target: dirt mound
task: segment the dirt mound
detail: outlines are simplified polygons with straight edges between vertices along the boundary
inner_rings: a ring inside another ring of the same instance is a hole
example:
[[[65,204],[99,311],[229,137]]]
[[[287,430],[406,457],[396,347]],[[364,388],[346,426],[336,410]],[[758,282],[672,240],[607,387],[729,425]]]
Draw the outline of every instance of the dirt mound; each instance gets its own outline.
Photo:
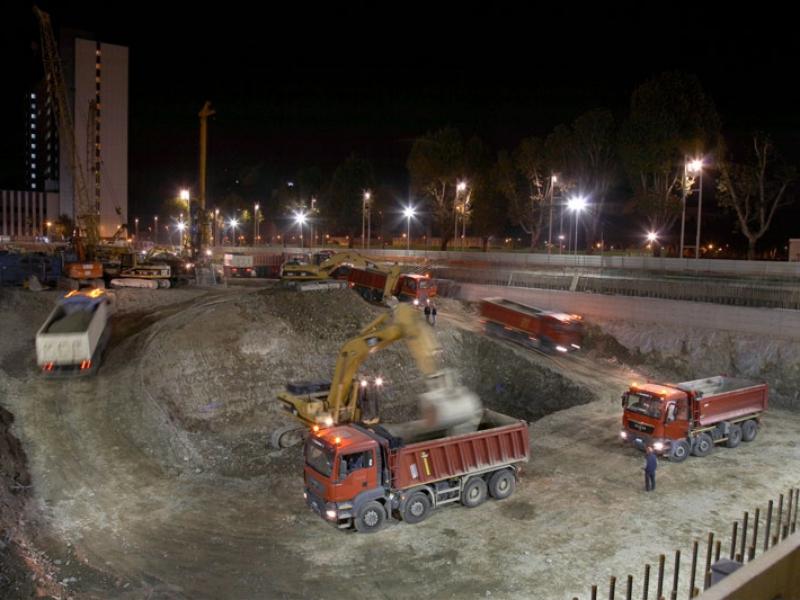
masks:
[[[33,547],[30,541],[31,522],[28,517],[28,505],[31,489],[31,480],[24,451],[19,441],[11,432],[13,415],[0,406],[0,598],[21,598],[47,596],[55,597],[63,591],[54,581],[52,566]]]

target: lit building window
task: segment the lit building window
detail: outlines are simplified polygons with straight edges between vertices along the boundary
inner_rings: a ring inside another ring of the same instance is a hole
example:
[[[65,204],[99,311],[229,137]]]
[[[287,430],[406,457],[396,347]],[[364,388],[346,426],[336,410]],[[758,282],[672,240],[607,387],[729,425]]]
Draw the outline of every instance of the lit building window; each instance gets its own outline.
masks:
[[[31,186],[32,189],[36,189],[36,183],[32,183]]]
[[[36,156],[36,154],[34,153],[31,154],[31,159],[34,160],[35,160]]]
[[[33,123],[31,123],[31,129],[35,129],[35,124]]]
[[[31,133],[31,139],[35,139],[36,138],[36,134],[35,133]]]
[[[36,94],[35,93],[31,93],[30,97],[32,98],[30,99],[34,99],[36,98]]]
[[[36,115],[35,113],[31,113],[31,119],[34,120],[36,119]]]
[[[34,143],[31,144],[31,149],[35,149],[34,150],[36,149],[36,144]]]
[[[36,163],[32,163],[31,166],[31,167],[34,171],[36,168]]]

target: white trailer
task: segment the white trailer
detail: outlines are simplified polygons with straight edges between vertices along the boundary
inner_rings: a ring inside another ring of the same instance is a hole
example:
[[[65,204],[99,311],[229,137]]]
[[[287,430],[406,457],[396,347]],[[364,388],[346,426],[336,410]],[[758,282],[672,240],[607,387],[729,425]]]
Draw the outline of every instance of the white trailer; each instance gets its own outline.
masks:
[[[86,375],[92,374],[97,370],[102,352],[110,335],[108,296],[100,288],[83,291],[72,291],[60,300],[36,334],[36,344],[37,362],[44,375],[51,376]]]

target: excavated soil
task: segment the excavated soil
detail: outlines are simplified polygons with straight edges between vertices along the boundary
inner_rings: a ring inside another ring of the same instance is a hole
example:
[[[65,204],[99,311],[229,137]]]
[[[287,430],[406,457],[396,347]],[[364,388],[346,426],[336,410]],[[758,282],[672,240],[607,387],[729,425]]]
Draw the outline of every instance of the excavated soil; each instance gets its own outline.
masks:
[[[663,375],[644,363],[631,372],[632,356],[599,356],[599,351],[567,357],[546,356],[482,336],[472,308],[442,299],[436,332],[443,349],[442,358],[489,407],[531,421],[531,460],[514,497],[475,508],[444,507],[422,525],[392,524],[376,535],[345,534],[332,529],[306,508],[302,500],[302,457],[298,449],[272,450],[265,446],[271,430],[289,422],[274,398],[288,380],[329,380],[339,346],[386,309],[367,304],[346,290],[302,294],[273,288],[119,290],[115,296],[114,333],[102,365],[94,379],[42,381],[33,365],[33,336],[56,296],[15,291],[0,301],[0,322],[6,328],[0,342],[0,402],[17,417],[11,432],[26,455],[30,484],[24,504],[10,504],[1,526],[24,521],[28,552],[45,566],[40,574],[24,562],[39,587],[52,580],[67,591],[44,591],[54,597],[139,599],[363,597],[420,598],[572,598],[612,574],[622,577],[678,547],[685,549],[708,530],[729,531],[731,520],[797,482],[795,473],[785,467],[800,460],[800,415],[780,410],[771,412],[757,442],[680,464],[661,464],[657,497],[641,493],[641,454],[618,444],[619,394],[631,378]],[[384,377],[383,414],[388,421],[413,418],[424,381],[401,342],[369,358],[361,374]],[[13,570],[14,591],[2,597],[29,597],[31,590]]]

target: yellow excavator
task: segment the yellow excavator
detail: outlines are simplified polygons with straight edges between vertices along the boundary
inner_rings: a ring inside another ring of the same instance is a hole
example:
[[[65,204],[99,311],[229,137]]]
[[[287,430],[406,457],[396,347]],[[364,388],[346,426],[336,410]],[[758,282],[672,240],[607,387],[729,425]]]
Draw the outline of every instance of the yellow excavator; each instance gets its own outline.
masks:
[[[283,448],[299,443],[307,429],[328,428],[342,423],[359,422],[372,425],[379,422],[379,407],[366,397],[366,381],[355,382],[357,371],[370,355],[400,340],[404,340],[419,369],[426,377],[428,391],[419,397],[420,409],[426,422],[432,426],[469,430],[474,429],[479,418],[480,404],[476,395],[458,384],[453,372],[440,368],[438,357],[442,351],[432,330],[423,320],[419,312],[407,304],[399,304],[368,325],[354,338],[346,342],[339,352],[331,384],[309,383],[288,384],[287,390],[278,394],[278,400],[302,425],[289,425],[273,432],[271,442],[274,448]]]
[[[341,267],[372,268],[376,267],[375,263],[355,251],[337,253],[317,265],[313,264],[287,264],[282,268],[281,279],[286,282],[309,281],[319,281],[334,278],[347,278],[342,276],[347,274],[349,270],[344,271]]]

